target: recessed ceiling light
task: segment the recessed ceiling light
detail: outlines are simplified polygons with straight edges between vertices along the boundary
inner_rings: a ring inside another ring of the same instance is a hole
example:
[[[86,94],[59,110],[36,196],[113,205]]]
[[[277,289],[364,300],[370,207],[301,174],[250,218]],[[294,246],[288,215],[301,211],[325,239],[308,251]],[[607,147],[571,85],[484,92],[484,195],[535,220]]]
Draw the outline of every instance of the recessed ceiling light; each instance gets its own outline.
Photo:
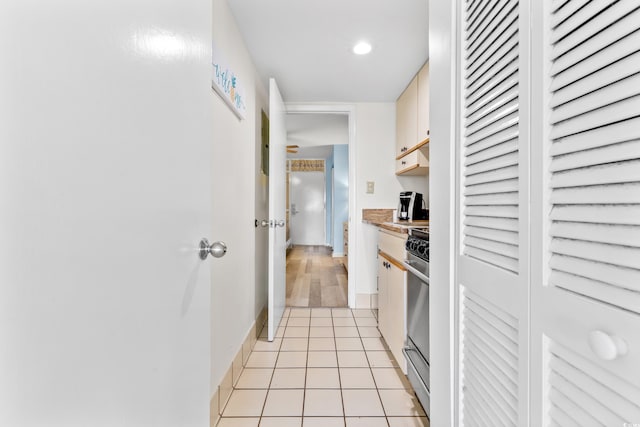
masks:
[[[363,41],[358,43],[353,47],[353,52],[358,55],[364,55],[370,53],[372,49],[372,45],[368,43]]]

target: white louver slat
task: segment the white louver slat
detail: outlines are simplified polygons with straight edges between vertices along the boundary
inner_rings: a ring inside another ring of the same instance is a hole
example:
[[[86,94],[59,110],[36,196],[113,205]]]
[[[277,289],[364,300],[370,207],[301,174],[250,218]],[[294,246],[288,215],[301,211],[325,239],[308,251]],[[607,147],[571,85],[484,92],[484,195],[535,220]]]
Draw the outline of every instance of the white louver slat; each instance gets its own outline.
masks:
[[[518,157],[519,119],[519,88],[518,0],[493,0],[480,3],[466,2],[465,31],[463,46],[464,125],[463,188],[463,254],[491,265],[517,274],[519,261],[518,228],[519,193]]]
[[[559,425],[598,425],[611,426],[618,425],[622,426],[634,420],[640,419],[640,389],[629,383],[624,379],[610,373],[583,357],[556,342],[551,342],[550,346],[549,375],[551,408],[550,415]]]
[[[463,351],[461,364],[462,368],[463,410],[465,425],[516,425],[518,420],[518,320],[468,289],[463,289],[462,334]]]
[[[640,3],[629,0],[616,1],[570,2],[556,11],[552,18],[551,104],[553,109],[550,115],[552,141],[550,171],[551,200],[550,285],[640,314],[640,157],[640,16]],[[576,391],[570,386],[556,379],[555,390],[561,397]],[[608,425],[614,419],[591,413],[592,418]],[[568,399],[580,407],[591,406],[588,397],[578,402]],[[567,407],[558,407],[558,413],[567,413]]]

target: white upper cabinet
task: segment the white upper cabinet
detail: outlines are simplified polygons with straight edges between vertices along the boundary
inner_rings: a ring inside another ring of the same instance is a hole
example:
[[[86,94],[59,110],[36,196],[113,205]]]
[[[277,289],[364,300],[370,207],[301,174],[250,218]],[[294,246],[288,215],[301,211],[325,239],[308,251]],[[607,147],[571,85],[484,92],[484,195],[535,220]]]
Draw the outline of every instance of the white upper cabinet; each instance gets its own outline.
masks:
[[[429,66],[427,62],[413,79],[399,98],[396,103],[396,175],[427,175],[429,166],[428,158],[429,128]]]
[[[418,114],[418,78],[416,76],[397,100],[396,105],[396,159],[406,154],[413,146],[417,144]]]
[[[429,104],[429,62],[427,62],[418,73],[418,77],[417,88],[418,92],[417,105],[417,123],[418,127],[417,134],[417,143],[420,143],[430,138]]]

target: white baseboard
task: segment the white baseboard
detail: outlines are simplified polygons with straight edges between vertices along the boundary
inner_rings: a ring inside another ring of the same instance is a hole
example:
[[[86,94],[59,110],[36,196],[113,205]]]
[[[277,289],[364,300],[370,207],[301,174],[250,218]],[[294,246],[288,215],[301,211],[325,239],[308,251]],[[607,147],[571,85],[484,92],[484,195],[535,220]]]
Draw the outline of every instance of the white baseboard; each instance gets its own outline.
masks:
[[[334,252],[333,252],[332,256],[335,257],[344,257],[344,253]]]

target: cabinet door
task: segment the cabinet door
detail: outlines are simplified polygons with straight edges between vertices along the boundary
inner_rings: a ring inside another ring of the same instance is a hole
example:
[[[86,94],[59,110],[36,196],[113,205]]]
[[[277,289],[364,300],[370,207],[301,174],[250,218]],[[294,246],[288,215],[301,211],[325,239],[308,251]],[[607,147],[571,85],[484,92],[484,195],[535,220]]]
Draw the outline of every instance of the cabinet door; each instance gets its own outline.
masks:
[[[427,62],[419,72],[418,77],[417,126],[417,138],[416,142],[422,142],[429,138],[430,134],[429,109],[429,62]]]
[[[421,149],[418,149],[396,160],[396,175],[427,175],[428,173],[429,162],[427,156],[423,153]]]
[[[379,255],[378,258],[378,327],[382,335],[386,338],[389,333],[389,300],[388,293],[387,270],[386,266],[388,261],[383,257]]]
[[[404,356],[402,351],[405,341],[405,283],[406,271],[391,263],[387,271],[389,329],[387,342],[391,351],[399,365],[405,370]]]
[[[407,151],[418,142],[417,133],[418,85],[418,77],[416,76],[398,99],[396,103],[396,157],[402,156]]]

